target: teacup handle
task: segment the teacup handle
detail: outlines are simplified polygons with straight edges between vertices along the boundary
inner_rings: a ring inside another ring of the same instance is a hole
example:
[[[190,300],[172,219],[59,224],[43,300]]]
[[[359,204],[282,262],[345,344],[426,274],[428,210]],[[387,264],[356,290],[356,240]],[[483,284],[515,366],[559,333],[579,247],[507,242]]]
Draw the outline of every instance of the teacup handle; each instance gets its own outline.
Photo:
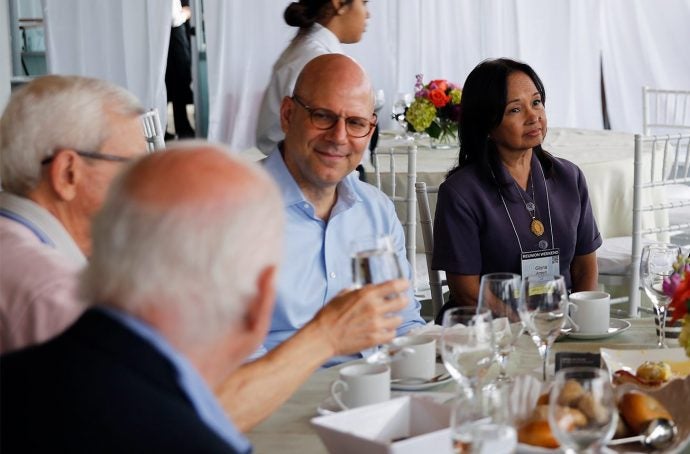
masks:
[[[331,395],[334,400],[342,410],[347,410],[349,409],[343,402],[339,396],[340,393],[337,391],[339,387],[342,387],[342,392],[348,392],[348,384],[343,381],[338,379],[333,382],[330,389]]]
[[[579,331],[580,329],[579,325],[574,322],[570,315],[570,311],[573,310],[573,312],[577,312],[578,308],[576,304],[572,302],[568,302],[567,304],[566,317],[567,320],[571,325],[575,331]]]

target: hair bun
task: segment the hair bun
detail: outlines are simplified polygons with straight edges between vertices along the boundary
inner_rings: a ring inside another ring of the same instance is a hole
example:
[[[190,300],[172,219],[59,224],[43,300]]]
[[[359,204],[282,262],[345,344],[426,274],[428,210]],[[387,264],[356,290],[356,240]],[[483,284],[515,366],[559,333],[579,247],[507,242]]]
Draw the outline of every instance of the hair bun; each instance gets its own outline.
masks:
[[[311,27],[315,22],[315,17],[309,14],[308,7],[304,4],[300,2],[293,2],[288,5],[284,12],[284,19],[287,24],[294,27],[305,28]]]

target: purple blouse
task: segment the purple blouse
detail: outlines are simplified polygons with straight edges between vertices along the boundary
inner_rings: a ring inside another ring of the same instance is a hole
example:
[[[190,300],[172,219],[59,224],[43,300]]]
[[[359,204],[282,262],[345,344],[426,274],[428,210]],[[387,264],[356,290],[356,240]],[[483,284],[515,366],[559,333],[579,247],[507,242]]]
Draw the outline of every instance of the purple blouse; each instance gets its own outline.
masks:
[[[538,157],[533,153],[531,164],[532,176],[526,192],[521,189],[502,165],[493,166],[496,182],[483,179],[474,163],[459,170],[440,185],[434,223],[434,246],[432,268],[456,274],[479,275],[495,272],[510,272],[521,274],[521,243],[523,252],[559,248],[561,273],[565,278],[567,287],[572,288],[570,265],[575,255],[585,255],[594,251],[603,243],[594,219],[584,175],[576,165],[564,159],[552,158],[551,174],[546,168],[542,169]],[[544,224],[544,233],[539,238],[530,231],[531,217],[525,205],[526,201],[536,204],[536,217]],[[532,183],[534,190],[536,201],[532,199]]]

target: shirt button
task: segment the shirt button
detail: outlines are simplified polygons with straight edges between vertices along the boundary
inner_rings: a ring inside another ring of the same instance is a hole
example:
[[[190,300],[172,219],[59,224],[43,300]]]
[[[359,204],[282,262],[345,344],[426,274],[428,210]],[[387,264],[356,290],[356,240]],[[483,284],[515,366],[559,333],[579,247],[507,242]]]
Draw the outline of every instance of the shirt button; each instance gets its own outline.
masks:
[[[310,208],[309,207],[309,204],[305,203],[304,205],[303,203],[303,208],[306,209]]]
[[[335,277],[336,279],[336,273],[334,272],[330,272],[329,274],[330,278],[334,279]]]

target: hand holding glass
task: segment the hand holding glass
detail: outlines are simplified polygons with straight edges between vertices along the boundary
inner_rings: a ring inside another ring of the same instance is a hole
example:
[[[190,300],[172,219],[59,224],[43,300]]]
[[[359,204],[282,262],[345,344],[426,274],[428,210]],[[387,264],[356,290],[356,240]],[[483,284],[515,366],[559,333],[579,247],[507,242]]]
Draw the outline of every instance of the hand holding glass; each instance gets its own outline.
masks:
[[[368,284],[377,284],[396,279],[404,278],[401,266],[394,248],[393,239],[389,236],[367,236],[353,242],[351,263],[352,267],[353,285],[357,289]],[[377,353],[366,359],[370,362],[390,362],[390,355],[388,345],[381,345]]]

